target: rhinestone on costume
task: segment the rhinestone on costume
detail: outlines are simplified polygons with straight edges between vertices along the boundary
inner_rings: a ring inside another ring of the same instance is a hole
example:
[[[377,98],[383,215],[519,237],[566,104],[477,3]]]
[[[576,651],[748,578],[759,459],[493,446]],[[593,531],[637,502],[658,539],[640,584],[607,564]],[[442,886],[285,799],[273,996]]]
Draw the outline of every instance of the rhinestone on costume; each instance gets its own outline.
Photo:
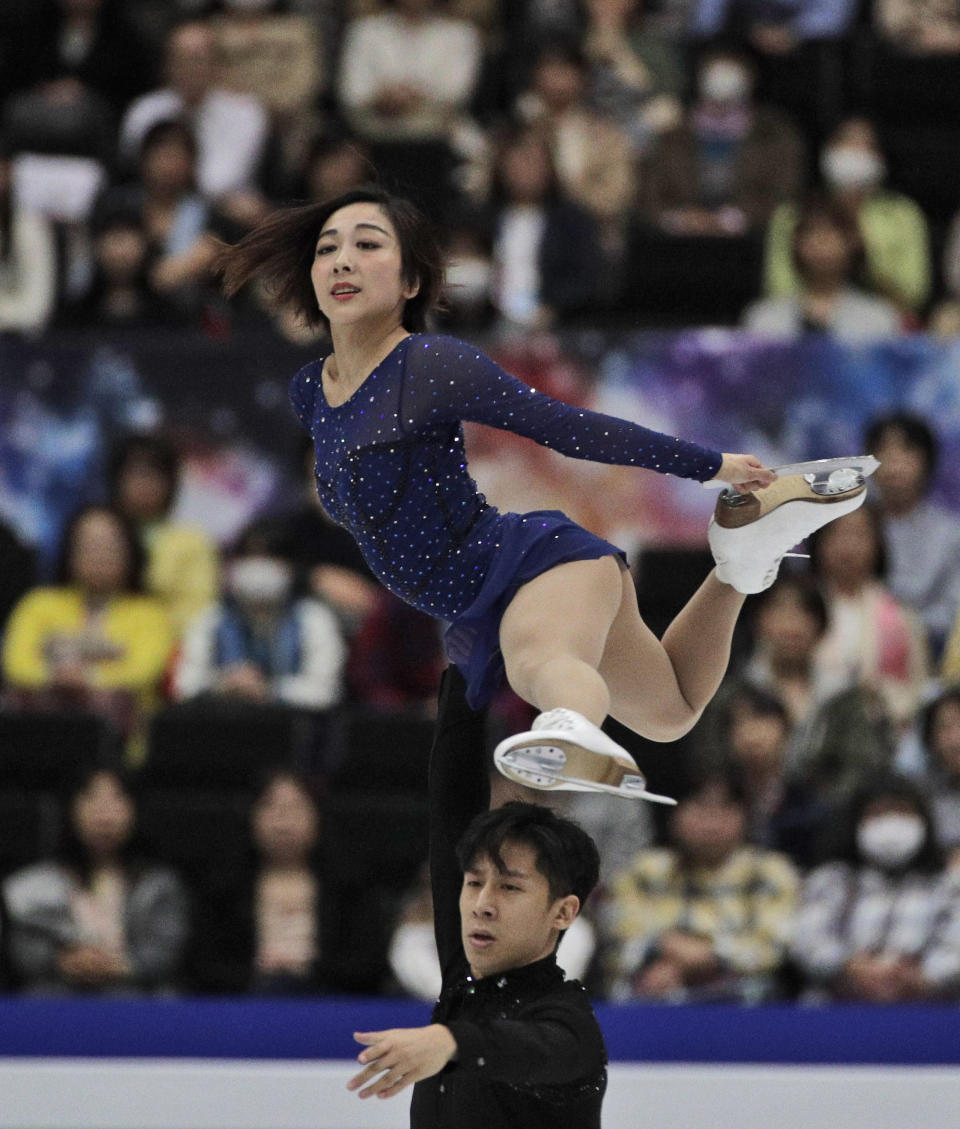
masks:
[[[462,422],[476,422],[520,434],[567,455],[613,464],[665,469],[701,481],[714,477],[720,463],[720,454],[622,420],[563,404],[510,375],[477,350],[446,336],[413,334],[403,339],[368,377],[368,396],[333,406],[326,401],[321,379],[323,359],[304,366],[291,383],[291,401],[298,417],[315,438],[317,491],[328,514],[352,533],[370,567],[384,585],[413,606],[464,630],[461,637],[470,640],[460,661],[477,702],[491,689],[483,679],[497,679],[496,655],[502,602],[524,561],[536,556],[540,571],[566,561],[596,558],[618,550],[557,513],[538,513],[528,522],[523,515],[501,513],[486,502],[468,471]]]

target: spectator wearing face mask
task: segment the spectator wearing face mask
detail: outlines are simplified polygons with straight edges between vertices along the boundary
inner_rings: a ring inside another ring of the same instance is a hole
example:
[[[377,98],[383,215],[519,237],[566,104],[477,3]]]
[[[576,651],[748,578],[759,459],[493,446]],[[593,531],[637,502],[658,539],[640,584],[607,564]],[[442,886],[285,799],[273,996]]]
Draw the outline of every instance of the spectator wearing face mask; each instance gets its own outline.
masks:
[[[494,316],[493,296],[494,278],[494,267],[492,259],[492,237],[484,220],[464,214],[454,218],[448,229],[445,242],[447,306],[442,316],[446,325],[452,329],[483,330],[489,326]]]
[[[820,170],[828,196],[844,211],[856,219],[865,248],[864,284],[906,313],[915,315],[923,308],[932,287],[928,224],[920,207],[906,195],[882,187],[887,169],[874,125],[864,118],[850,118],[841,123],[827,141],[821,153]],[[796,204],[786,202],[775,210],[766,235],[764,288],[769,297],[791,296],[803,290],[793,251],[794,233],[799,218]]]
[[[813,870],[804,882],[791,945],[793,961],[809,983],[811,997],[880,1003],[903,1003],[937,999],[956,999],[960,993],[960,880],[946,866],[923,793],[908,779],[888,773],[863,782],[837,826],[837,841],[829,860]]]
[[[778,109],[755,102],[754,94],[755,71],[747,57],[734,50],[719,48],[703,53],[697,69],[695,101],[677,128],[663,135],[650,152],[641,175],[647,217],[654,226],[670,235],[719,236],[741,235],[765,224],[777,207],[797,198],[803,182],[804,146],[797,128]]]
[[[203,694],[255,703],[279,702],[307,709],[326,709],[341,699],[345,647],[335,613],[314,597],[300,597],[294,590],[294,553],[275,522],[266,519],[253,523],[240,537],[226,572],[225,597],[198,615],[185,633],[182,654],[173,679],[174,696],[182,701]]]

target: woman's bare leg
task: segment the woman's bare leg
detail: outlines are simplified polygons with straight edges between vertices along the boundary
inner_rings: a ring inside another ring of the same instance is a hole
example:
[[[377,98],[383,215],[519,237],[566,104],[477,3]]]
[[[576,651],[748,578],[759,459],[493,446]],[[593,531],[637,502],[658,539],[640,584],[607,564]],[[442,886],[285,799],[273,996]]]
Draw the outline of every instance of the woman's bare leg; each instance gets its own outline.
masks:
[[[670,626],[661,643],[639,616],[633,579],[612,556],[557,566],[523,586],[508,607],[501,622],[500,642],[510,686],[541,712],[564,705],[599,725],[608,713],[641,735],[660,741],[673,740],[690,730],[722,681],[728,662],[734,628],[745,598],[711,574]]]
[[[505,610],[500,627],[500,644],[509,683],[516,693],[542,712],[561,706],[575,710],[599,726],[610,710],[610,694],[599,669],[610,628],[618,616],[622,598],[621,570],[614,557],[610,557],[559,564],[521,587]]]
[[[623,573],[623,596],[619,612],[610,630],[599,670],[611,694],[611,715],[634,731],[653,740],[673,741],[691,729],[720,686],[728,666],[734,629],[746,597],[717,579],[712,571],[668,628],[660,642],[640,617],[633,579],[629,573]]]

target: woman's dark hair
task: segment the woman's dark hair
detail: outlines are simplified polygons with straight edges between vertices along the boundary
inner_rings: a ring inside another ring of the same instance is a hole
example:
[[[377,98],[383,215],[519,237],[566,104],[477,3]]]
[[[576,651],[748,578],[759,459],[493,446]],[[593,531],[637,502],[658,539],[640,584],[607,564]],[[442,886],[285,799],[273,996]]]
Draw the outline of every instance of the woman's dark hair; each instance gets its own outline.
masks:
[[[588,54],[579,36],[572,34],[556,33],[543,40],[533,53],[532,66],[534,70],[546,63],[560,62],[574,67],[586,74],[590,62]]]
[[[142,855],[142,847],[136,823],[136,795],[132,776],[119,765],[96,763],[84,767],[68,781],[61,795],[61,827],[56,854],[56,860],[75,873],[83,886],[88,885],[92,872],[91,859],[76,830],[73,808],[78,797],[101,775],[111,776],[134,805],[135,814],[130,836],[120,848],[119,857],[126,868]]]
[[[297,547],[292,538],[289,526],[282,518],[275,516],[266,516],[253,519],[237,536],[232,546],[231,557],[252,554],[262,554],[292,563],[297,559]]]
[[[544,196],[544,204],[555,205],[564,196],[551,149],[543,133],[534,126],[527,124],[514,123],[503,128],[493,139],[494,151],[493,171],[490,192],[490,201],[494,208],[501,208],[511,199],[503,173],[503,166],[506,156],[511,150],[532,142],[540,146],[546,158],[549,171],[549,180]]]
[[[677,801],[679,806],[713,788],[717,788],[723,791],[731,802],[745,809],[749,808],[749,796],[742,767],[735,761],[725,758],[718,762],[714,761],[693,759],[685,768],[678,783]]]
[[[161,120],[153,124],[145,133],[140,143],[139,150],[139,159],[141,163],[151,150],[172,140],[180,142],[195,162],[198,155],[198,146],[195,134],[186,122],[177,118],[170,118]]]
[[[908,446],[920,452],[925,460],[927,483],[931,480],[937,469],[939,458],[939,443],[929,423],[924,417],[906,412],[897,412],[875,418],[867,427],[864,437],[867,450],[872,451],[886,439],[888,432],[896,432]]]
[[[264,769],[255,779],[250,797],[248,813],[250,832],[246,852],[246,877],[253,881],[260,864],[260,854],[253,837],[253,820],[257,809],[275,785],[282,782],[291,782],[310,800],[317,817],[317,833],[316,841],[309,853],[311,861],[319,870],[321,858],[321,837],[319,833],[321,818],[321,809],[317,791],[306,777],[294,769],[280,765],[274,765]]]
[[[120,482],[127,469],[133,464],[146,464],[167,480],[168,488],[164,512],[169,512],[179,486],[181,460],[176,447],[170,440],[160,435],[144,433],[129,433],[118,438],[111,447],[108,455],[106,472],[108,493],[111,504],[115,506],[119,505]]]
[[[129,593],[140,593],[144,591],[143,580],[146,563],[145,551],[132,523],[115,507],[104,505],[88,505],[75,512],[68,521],[61,535],[58,557],[54,575],[56,584],[67,587],[73,584],[71,560],[77,529],[86,517],[96,513],[106,514],[116,523],[126,544],[128,566],[122,585],[122,591]]]
[[[923,746],[929,758],[932,751],[931,747],[937,715],[941,707],[947,704],[952,704],[960,708],[960,685],[955,685],[947,688],[923,708],[919,716],[920,734]]]
[[[855,280],[863,277],[866,261],[866,253],[862,235],[856,217],[851,215],[828,195],[818,194],[809,198],[800,208],[791,242],[791,252],[794,268],[802,278],[806,278],[806,272],[800,253],[800,242],[810,228],[822,225],[827,225],[838,231],[846,241],[849,251],[847,278]]]
[[[418,293],[406,301],[402,318],[403,327],[410,332],[426,332],[428,315],[439,306],[443,287],[443,261],[437,238],[428,220],[414,204],[374,186],[352,190],[328,201],[282,209],[272,214],[234,245],[223,249],[214,268],[222,275],[224,291],[231,297],[255,276],[260,277],[273,297],[282,305],[291,307],[308,325],[329,327],[326,317],[319,310],[311,279],[311,270],[319,235],[330,216],[343,207],[358,203],[374,204],[384,211],[392,223],[400,245],[402,279],[406,286],[419,285]]]
[[[941,871],[945,864],[944,854],[938,842],[933,818],[927,798],[919,786],[909,778],[890,770],[882,770],[865,778],[850,797],[835,824],[833,836],[828,836],[825,846],[825,861],[842,861],[854,866],[862,865],[862,859],[857,840],[858,828],[869,805],[875,801],[889,799],[908,803],[923,820],[925,827],[925,838],[919,850],[910,863],[910,868],[932,874]]]
[[[888,563],[881,517],[877,509],[871,505],[862,505],[859,512],[868,517],[875,548],[872,577],[883,580],[887,573]],[[818,578],[822,577],[823,555],[823,543],[831,536],[832,525],[826,525],[814,532],[807,540],[807,548],[809,553],[811,573]]]
[[[829,624],[829,614],[824,597],[818,586],[809,578],[788,573],[782,576],[770,587],[755,597],[752,612],[753,624],[766,607],[774,603],[787,591],[793,592],[803,611],[812,617],[816,622],[819,635],[824,635]]]
[[[479,815],[472,821],[457,846],[457,858],[464,872],[479,858],[487,856],[501,873],[507,869],[501,853],[505,843],[529,846],[534,852],[537,870],[547,879],[551,901],[573,894],[579,899],[581,910],[599,878],[599,853],[591,836],[574,822],[541,805],[514,801]]]
[[[718,734],[722,743],[727,744],[736,714],[741,708],[758,717],[774,717],[781,722],[788,733],[792,727],[789,711],[781,698],[768,690],[749,682],[739,684],[728,700],[724,704],[718,720]]]

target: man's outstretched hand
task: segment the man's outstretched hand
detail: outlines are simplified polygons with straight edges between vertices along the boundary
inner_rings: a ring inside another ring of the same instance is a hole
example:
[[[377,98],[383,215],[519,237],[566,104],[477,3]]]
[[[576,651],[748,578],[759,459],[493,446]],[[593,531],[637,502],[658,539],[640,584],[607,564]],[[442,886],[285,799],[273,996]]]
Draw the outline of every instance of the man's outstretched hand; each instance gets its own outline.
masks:
[[[449,1029],[441,1024],[432,1024],[426,1027],[395,1029],[369,1033],[354,1032],[354,1039],[366,1047],[358,1056],[358,1061],[366,1067],[347,1083],[348,1090],[359,1090],[359,1098],[379,1097],[386,1098],[394,1096],[410,1085],[437,1073],[457,1055],[457,1044]]]

